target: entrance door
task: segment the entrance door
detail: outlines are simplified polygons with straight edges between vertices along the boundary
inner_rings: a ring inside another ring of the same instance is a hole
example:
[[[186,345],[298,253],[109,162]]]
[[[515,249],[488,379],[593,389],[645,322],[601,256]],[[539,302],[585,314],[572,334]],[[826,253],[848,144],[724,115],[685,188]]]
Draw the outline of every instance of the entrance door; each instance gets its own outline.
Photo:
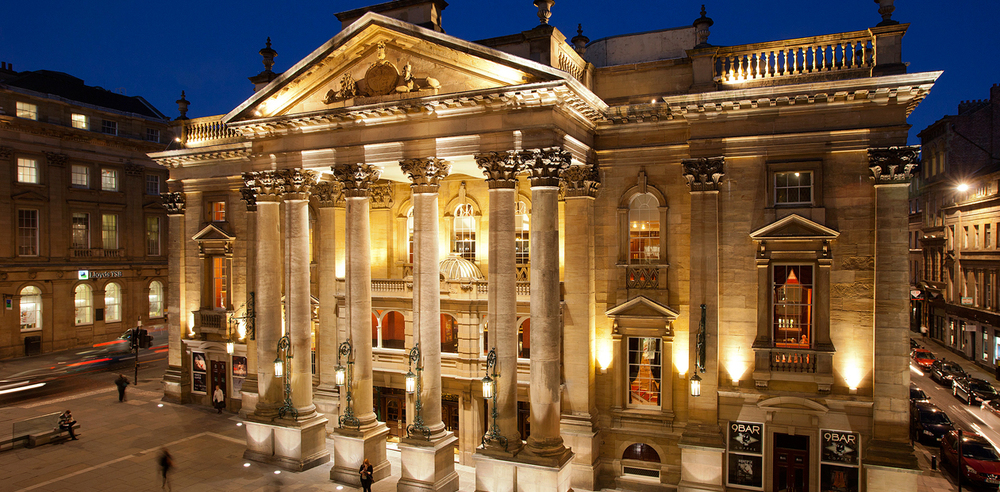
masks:
[[[402,389],[384,388],[379,388],[380,399],[377,410],[381,413],[390,432],[390,436],[402,438],[406,436],[406,394]]]
[[[774,492],[807,492],[809,485],[809,447],[808,436],[798,436],[776,433],[773,454],[773,475],[772,480]]]
[[[226,361],[221,361],[211,360],[211,384],[209,389],[208,387],[208,392],[210,399],[216,387],[221,387],[228,400],[228,390],[226,385],[227,371],[227,366]]]
[[[454,432],[457,434],[459,431],[459,408],[458,401],[446,400],[442,399],[442,419],[446,430]]]

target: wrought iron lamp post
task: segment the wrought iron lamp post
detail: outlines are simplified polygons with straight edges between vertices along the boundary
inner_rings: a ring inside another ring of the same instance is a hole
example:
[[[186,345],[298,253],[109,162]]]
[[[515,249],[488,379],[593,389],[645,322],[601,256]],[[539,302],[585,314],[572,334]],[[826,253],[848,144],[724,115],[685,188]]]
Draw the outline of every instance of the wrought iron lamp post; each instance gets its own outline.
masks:
[[[346,395],[346,407],[345,414],[339,418],[339,423],[341,427],[350,426],[360,430],[360,421],[354,414],[352,392],[353,367],[354,363],[354,349],[351,341],[347,340],[340,344],[338,350],[338,364],[335,369],[335,381],[338,386],[346,386],[347,390]],[[343,357],[346,357],[346,367],[341,363]]]
[[[502,446],[505,452],[508,448],[508,442],[506,437],[502,435],[497,422],[498,416],[497,395],[496,386],[499,376],[496,369],[497,359],[496,350],[493,346],[488,354],[486,364],[486,376],[482,379],[483,387],[483,395],[485,400],[493,399],[492,417],[493,421],[492,425],[482,439],[482,447],[485,448],[488,443],[495,442]]]
[[[696,362],[692,377],[690,379],[690,389],[692,397],[697,397],[701,395],[701,383],[702,379],[698,374],[699,372],[703,373],[707,370],[705,369],[706,349],[706,305],[701,303],[701,316],[699,330],[697,337],[696,356]]]
[[[291,394],[291,367],[289,362],[292,357],[290,339],[287,333],[277,341],[277,355],[274,364],[274,368],[275,376],[282,378],[284,386],[284,400],[283,405],[278,409],[278,418],[284,418],[286,414],[291,414],[296,421],[298,414],[292,403]]]
[[[254,306],[255,296],[254,292],[249,292],[247,300],[240,308],[229,315],[229,327],[226,346],[227,353],[231,355],[234,354],[236,341],[248,340],[255,340],[255,317]],[[243,324],[244,332],[240,334],[240,323],[242,320]],[[240,310],[244,310],[243,316],[237,316],[236,313]]]
[[[418,342],[409,352],[408,358],[409,368],[405,378],[406,393],[416,395],[414,407],[415,412],[413,424],[407,426],[406,430],[408,438],[417,433],[422,433],[425,439],[430,440],[430,428],[425,425],[422,418],[422,404],[421,400],[422,382],[421,374],[422,370],[421,354]],[[416,363],[416,374],[413,373],[413,364]]]

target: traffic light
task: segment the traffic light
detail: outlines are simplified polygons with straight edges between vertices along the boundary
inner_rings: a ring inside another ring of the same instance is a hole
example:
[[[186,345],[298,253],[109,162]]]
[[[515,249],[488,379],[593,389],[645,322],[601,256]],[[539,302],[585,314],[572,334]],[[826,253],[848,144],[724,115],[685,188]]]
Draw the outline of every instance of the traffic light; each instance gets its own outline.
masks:
[[[138,329],[132,329],[130,333],[129,340],[129,344],[130,350],[135,350],[139,347],[138,333]]]
[[[150,348],[152,341],[152,336],[148,335],[148,331],[144,329],[140,329],[138,336],[138,343],[140,348],[146,349]]]

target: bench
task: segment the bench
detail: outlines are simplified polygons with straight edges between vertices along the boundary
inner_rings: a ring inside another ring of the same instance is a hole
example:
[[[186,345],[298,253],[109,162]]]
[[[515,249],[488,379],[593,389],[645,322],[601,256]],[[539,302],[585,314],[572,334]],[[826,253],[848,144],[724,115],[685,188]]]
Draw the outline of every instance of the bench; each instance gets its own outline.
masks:
[[[68,430],[64,430],[59,427],[61,412],[56,412],[14,422],[13,426],[13,441],[26,440],[25,446],[29,448],[66,439],[70,438]],[[73,426],[74,430],[79,429],[80,425],[78,423]]]

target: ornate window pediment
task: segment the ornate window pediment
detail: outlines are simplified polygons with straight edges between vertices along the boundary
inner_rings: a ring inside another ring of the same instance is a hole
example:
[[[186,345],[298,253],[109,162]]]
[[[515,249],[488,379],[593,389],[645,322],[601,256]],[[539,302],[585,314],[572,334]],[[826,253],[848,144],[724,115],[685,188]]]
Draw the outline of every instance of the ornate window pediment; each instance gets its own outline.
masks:
[[[209,224],[191,238],[199,245],[201,255],[231,255],[235,236],[231,235],[216,224]]]
[[[840,233],[800,215],[792,214],[750,233],[751,239],[762,241],[774,241],[829,240],[838,238]]]
[[[643,296],[638,296],[609,310],[604,313],[608,316],[619,320],[624,319],[661,319],[667,321],[668,330],[672,335],[672,330],[669,325],[679,317],[680,313],[673,309]]]

